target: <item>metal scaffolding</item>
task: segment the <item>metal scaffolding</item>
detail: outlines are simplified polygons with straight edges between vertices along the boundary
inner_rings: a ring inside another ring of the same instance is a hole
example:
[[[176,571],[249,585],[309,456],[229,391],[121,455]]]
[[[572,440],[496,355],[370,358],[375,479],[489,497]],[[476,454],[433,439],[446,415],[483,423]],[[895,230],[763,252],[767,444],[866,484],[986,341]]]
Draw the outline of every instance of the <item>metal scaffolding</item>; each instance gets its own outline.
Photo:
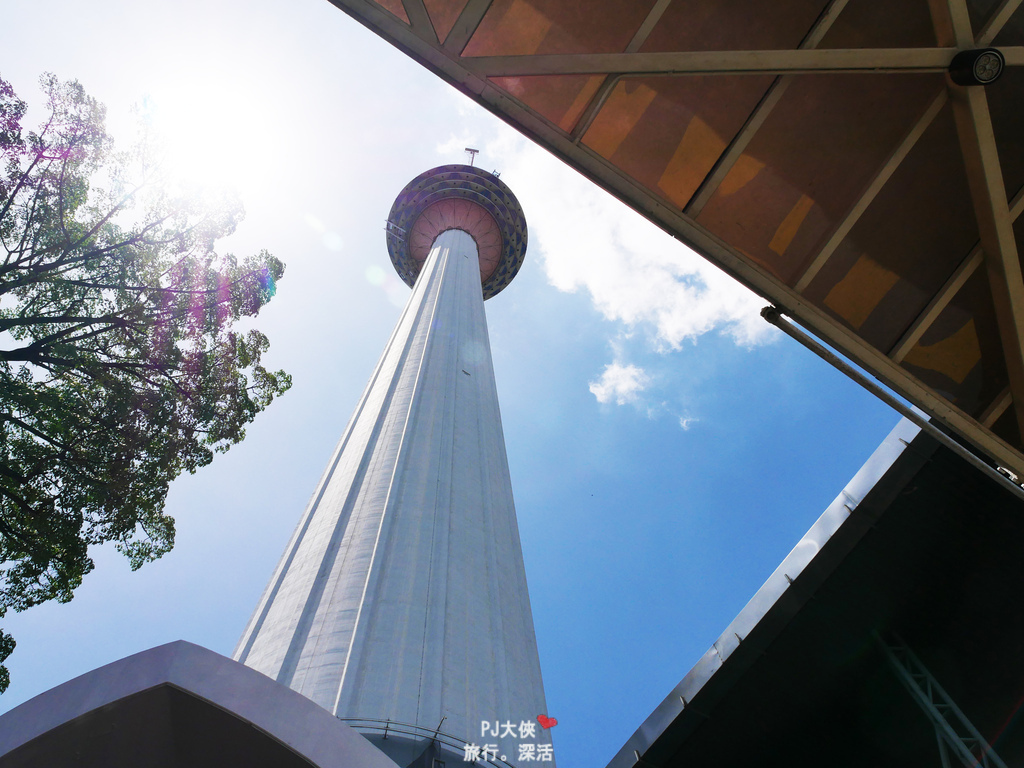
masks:
[[[986,768],[1007,768],[1003,761],[920,660],[900,637],[892,634],[888,642],[876,634],[876,639],[883,654],[898,678],[935,727],[942,768],[950,768],[950,755],[956,757],[964,766]]]

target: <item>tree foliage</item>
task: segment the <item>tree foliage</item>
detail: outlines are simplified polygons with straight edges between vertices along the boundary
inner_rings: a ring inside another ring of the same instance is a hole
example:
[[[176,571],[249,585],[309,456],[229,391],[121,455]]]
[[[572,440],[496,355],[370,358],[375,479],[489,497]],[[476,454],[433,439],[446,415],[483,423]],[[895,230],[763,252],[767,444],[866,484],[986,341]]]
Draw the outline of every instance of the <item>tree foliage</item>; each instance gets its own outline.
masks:
[[[0,616],[49,600],[68,601],[92,565],[88,547],[112,541],[135,568],[166,553],[174,543],[174,524],[163,508],[169,482],[184,470],[192,472],[244,437],[244,426],[291,384],[286,373],[267,371],[260,363],[269,341],[260,331],[235,328],[241,318],[256,315],[273,294],[284,264],[266,252],[241,260],[214,252],[214,241],[232,232],[243,214],[237,202],[182,193],[166,180],[151,145],[144,142],[131,153],[118,153],[104,127],[104,108],[76,82],[61,82],[50,74],[42,78],[48,114],[38,131],[22,131],[26,106],[0,78],[0,369]],[[10,636],[0,632],[0,663],[13,646]],[[6,687],[6,671],[0,666],[0,692]]]

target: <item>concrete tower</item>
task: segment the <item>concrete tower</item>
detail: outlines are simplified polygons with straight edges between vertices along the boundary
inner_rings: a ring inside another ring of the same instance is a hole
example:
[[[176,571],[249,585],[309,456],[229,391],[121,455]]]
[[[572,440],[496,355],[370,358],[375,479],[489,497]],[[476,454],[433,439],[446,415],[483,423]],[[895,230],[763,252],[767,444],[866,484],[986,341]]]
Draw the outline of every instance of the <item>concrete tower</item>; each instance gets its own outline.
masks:
[[[235,651],[234,658],[293,688],[340,717],[365,719],[371,729],[387,728],[389,737],[379,743],[405,766],[437,746],[432,733],[450,734],[460,757],[463,743],[499,745],[495,756],[516,764],[519,743],[550,744],[549,734],[538,726],[535,735],[523,738],[518,725],[547,712],[498,406],[483,301],[501,291],[517,273],[526,251],[526,224],[518,200],[498,177],[470,166],[452,165],[422,173],[401,192],[389,215],[387,241],[392,263],[413,292],[332,458]],[[516,734],[482,733],[481,722],[515,723]]]

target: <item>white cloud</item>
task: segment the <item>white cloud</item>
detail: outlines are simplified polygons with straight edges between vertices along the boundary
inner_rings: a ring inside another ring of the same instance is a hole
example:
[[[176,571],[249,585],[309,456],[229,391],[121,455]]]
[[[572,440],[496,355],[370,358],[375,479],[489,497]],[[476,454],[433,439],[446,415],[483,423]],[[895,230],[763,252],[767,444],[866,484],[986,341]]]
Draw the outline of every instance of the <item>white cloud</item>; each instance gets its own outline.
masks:
[[[687,416],[680,416],[679,419],[679,424],[681,428],[685,431],[687,431],[691,428],[693,424],[697,423],[700,420],[698,418]]]
[[[650,378],[643,369],[633,365],[624,366],[617,362],[607,365],[599,380],[589,383],[589,389],[595,396],[599,403],[607,403],[613,400],[618,404],[622,405],[636,401],[639,393],[645,389],[650,382]]]
[[[527,207],[531,251],[542,258],[549,281],[561,291],[588,290],[596,307],[606,318],[649,331],[658,350],[670,352],[712,330],[721,329],[742,345],[754,345],[774,338],[773,330],[758,314],[765,302],[709,263],[542,150],[513,134],[505,134],[487,154],[507,157],[506,178]]]

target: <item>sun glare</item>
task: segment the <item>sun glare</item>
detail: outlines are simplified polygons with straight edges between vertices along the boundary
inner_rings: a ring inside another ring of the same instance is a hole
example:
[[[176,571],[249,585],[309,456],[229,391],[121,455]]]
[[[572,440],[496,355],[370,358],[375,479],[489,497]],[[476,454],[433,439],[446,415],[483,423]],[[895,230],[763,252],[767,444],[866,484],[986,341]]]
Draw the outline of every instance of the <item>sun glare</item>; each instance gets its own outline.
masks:
[[[211,68],[202,71],[178,72],[174,78],[155,84],[141,105],[142,116],[155,132],[162,146],[167,169],[175,178],[185,182],[250,191],[273,181],[267,177],[274,164],[268,154],[283,146],[279,136],[280,126],[268,104],[267,93],[259,93],[252,78],[228,71]]]

